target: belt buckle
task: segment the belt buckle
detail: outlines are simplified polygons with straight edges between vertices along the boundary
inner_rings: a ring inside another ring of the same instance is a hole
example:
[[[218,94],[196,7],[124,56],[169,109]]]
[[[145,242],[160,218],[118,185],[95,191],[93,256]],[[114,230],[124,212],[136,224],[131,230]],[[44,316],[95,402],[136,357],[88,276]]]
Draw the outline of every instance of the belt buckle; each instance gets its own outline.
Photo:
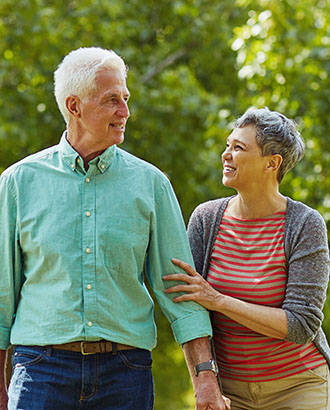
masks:
[[[80,343],[80,348],[82,356],[83,355],[91,355],[96,353],[94,352],[85,352],[84,348],[84,344],[87,343],[83,341],[83,342]]]

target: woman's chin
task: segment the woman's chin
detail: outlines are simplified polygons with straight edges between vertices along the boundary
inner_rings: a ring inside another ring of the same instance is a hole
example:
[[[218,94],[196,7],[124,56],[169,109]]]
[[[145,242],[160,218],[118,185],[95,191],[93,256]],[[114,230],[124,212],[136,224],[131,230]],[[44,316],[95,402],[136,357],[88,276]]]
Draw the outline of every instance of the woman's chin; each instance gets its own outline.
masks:
[[[232,181],[225,176],[223,176],[222,179],[222,183],[225,187],[234,188]]]

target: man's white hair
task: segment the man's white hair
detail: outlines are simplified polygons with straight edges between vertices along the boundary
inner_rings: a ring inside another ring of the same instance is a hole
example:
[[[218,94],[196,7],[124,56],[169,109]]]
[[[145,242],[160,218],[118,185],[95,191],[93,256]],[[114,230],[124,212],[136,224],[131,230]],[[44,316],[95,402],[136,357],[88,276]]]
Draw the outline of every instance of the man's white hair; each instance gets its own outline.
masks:
[[[83,101],[87,99],[92,93],[96,89],[96,85],[95,81],[97,73],[103,70],[114,68],[118,68],[126,77],[127,73],[127,68],[122,58],[113,51],[104,49],[97,47],[85,47],[72,51],[66,55],[58,67],[54,74],[54,91],[57,104],[67,124],[69,120],[69,113],[66,107],[66,98],[71,95],[77,96]]]

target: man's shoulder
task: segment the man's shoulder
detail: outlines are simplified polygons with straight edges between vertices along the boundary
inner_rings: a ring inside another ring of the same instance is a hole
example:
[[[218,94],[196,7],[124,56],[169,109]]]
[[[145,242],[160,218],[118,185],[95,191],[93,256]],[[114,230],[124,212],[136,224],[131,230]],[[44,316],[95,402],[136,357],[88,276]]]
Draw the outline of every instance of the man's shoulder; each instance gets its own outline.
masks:
[[[150,174],[165,181],[168,180],[167,176],[158,168],[154,165],[132,154],[121,148],[117,148],[117,154],[120,159],[125,163],[125,167],[130,167],[134,171],[143,173]]]
[[[34,166],[37,164],[41,164],[49,158],[52,157],[57,150],[57,145],[50,147],[37,152],[30,155],[9,166],[1,175],[4,177],[14,176],[15,175],[20,174],[21,171],[25,170]]]

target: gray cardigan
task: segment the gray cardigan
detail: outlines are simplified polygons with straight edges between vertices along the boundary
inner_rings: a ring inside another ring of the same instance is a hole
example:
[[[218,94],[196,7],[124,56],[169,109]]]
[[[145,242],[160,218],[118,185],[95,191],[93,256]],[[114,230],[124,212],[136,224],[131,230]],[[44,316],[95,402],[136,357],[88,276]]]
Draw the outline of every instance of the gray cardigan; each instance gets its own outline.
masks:
[[[287,198],[287,207],[285,225],[284,244],[288,277],[285,296],[282,307],[287,316],[288,332],[286,340],[298,344],[305,344],[312,341],[325,358],[330,366],[330,349],[325,335],[321,327],[323,316],[322,310],[324,305],[329,277],[329,255],[326,226],[324,220],[318,212],[302,203]],[[211,254],[216,237],[219,225],[228,202],[233,197],[228,197],[209,201],[198,206],[191,216],[188,227],[188,236],[197,271],[206,278],[208,272]]]

